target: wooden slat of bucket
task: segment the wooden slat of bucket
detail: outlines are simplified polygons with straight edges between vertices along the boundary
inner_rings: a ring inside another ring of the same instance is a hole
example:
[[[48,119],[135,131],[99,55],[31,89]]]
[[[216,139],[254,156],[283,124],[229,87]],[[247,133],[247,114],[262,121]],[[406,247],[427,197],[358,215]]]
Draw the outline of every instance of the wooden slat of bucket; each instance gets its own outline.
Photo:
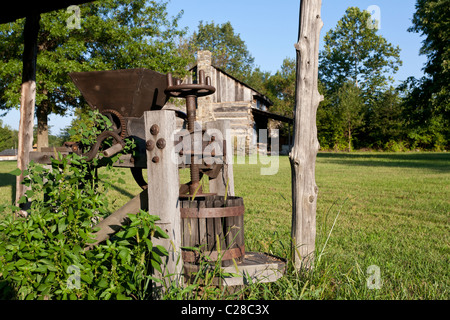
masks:
[[[183,218],[183,246],[191,247],[195,247],[199,245],[199,237],[200,239],[198,224],[198,219],[190,218]],[[183,208],[197,208],[198,202],[196,201],[183,200],[181,203]]]
[[[225,224],[225,219],[227,218],[214,218],[214,224],[216,240],[216,249],[215,249],[217,252],[220,245],[220,253],[223,254],[223,253],[227,248],[227,246],[225,240],[225,234],[224,230]],[[224,203],[223,199],[216,197],[214,201],[214,208],[219,208],[223,207]],[[219,239],[219,243],[217,243],[217,236]]]
[[[190,247],[193,245],[190,242],[190,238],[189,234],[190,232],[189,226],[190,228],[189,221],[191,219],[182,219],[182,234],[183,246]],[[185,201],[180,201],[181,207],[181,208],[185,208],[189,205],[187,200],[183,200]]]
[[[199,238],[200,246],[204,251],[204,249],[207,245],[207,225],[206,218],[199,218],[198,220]],[[199,210],[206,207],[206,200],[201,200],[198,206]]]
[[[191,223],[192,237],[191,242],[192,240],[193,246],[194,246],[198,247],[200,242],[199,240],[199,236],[198,219],[189,219]],[[189,207],[198,209],[198,201],[189,201]]]
[[[232,249],[237,247],[236,240],[234,236],[236,232],[235,231],[235,220],[239,218],[240,217],[228,217],[228,218],[224,220],[225,224],[224,229],[227,249]],[[235,201],[233,198],[229,198],[226,202],[226,207],[234,207],[235,205]],[[229,266],[233,264],[233,260],[224,260],[221,265],[225,267]]]
[[[203,199],[199,199],[193,202],[187,200],[181,201],[181,208],[191,210],[181,210],[183,225],[183,246],[190,247],[200,247],[202,252],[213,261],[220,257],[222,260],[222,266],[229,266],[233,264],[232,257],[237,262],[243,261],[245,252],[243,229],[243,215],[234,215],[235,208],[240,208],[239,211],[243,209],[243,199],[229,196],[227,200],[227,206],[224,208],[224,197],[218,196],[210,196]],[[194,262],[200,257],[197,253],[191,252],[189,250],[184,252],[184,260]],[[210,212],[204,210],[208,208],[214,209],[221,208],[219,216],[215,214],[214,210]],[[227,208],[233,210],[232,216],[226,211],[221,211]],[[208,214],[199,214],[194,211],[198,212],[202,208],[204,213],[208,212]],[[217,238],[219,238],[220,252],[217,251],[218,247]]]
[[[206,249],[209,253],[210,252],[215,250],[215,244],[214,219],[207,219],[206,223],[207,237],[207,245]],[[205,202],[207,208],[213,208],[213,197],[208,197],[206,201]]]
[[[236,243],[243,245],[245,240],[244,237],[244,216],[240,217],[235,217],[234,221],[235,223],[236,228],[235,229],[236,235],[235,239]],[[244,205],[243,200],[243,198],[237,198],[235,204],[239,206],[243,206]],[[237,260],[242,261],[244,258],[244,252],[241,257]]]
[[[226,221],[226,228],[225,226],[226,234],[225,234],[227,245],[229,248],[233,248],[235,246],[230,246],[230,244],[233,244],[234,240],[233,236],[234,230],[233,225],[234,227],[235,221],[235,217],[229,217]],[[227,199],[226,204],[227,207],[234,206],[235,204],[235,200],[233,199]]]

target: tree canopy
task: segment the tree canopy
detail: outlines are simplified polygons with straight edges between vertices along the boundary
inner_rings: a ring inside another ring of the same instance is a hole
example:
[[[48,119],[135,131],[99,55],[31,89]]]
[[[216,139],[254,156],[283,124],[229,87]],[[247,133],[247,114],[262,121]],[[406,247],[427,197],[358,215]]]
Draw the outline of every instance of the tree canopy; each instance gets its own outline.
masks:
[[[213,22],[206,23],[199,21],[198,30],[194,32],[188,44],[191,55],[200,50],[208,50],[212,52],[212,64],[217,67],[222,69],[229,73],[233,76],[243,81],[250,77],[254,67],[254,59],[248,50],[245,42],[241,39],[240,35],[235,33],[234,29],[229,21],[220,25]]]
[[[364,92],[369,95],[372,92],[376,92],[387,86],[394,79],[390,76],[394,74],[402,63],[400,59],[400,48],[392,45],[382,36],[377,33],[377,29],[370,23],[370,14],[366,11],[362,11],[356,7],[349,7],[346,11],[344,16],[338,22],[335,28],[327,32],[324,38],[324,49],[320,53],[320,58],[319,72],[320,78],[328,90],[336,91],[346,82],[350,80]]]
[[[18,148],[17,147],[18,142],[17,135],[17,131],[11,129],[11,127],[7,125],[4,125],[2,120],[0,118],[0,152],[6,149]]]
[[[417,146],[430,145],[437,149],[448,148],[450,143],[450,69],[449,65],[450,55],[450,20],[449,9],[450,0],[416,0],[416,12],[412,20],[413,25],[408,31],[419,33],[424,37],[420,54],[427,56],[427,61],[424,67],[425,76],[420,79],[410,78],[403,84],[402,89],[409,92],[405,101],[405,116],[408,120],[409,138],[416,141]]]
[[[350,6],[335,27],[327,32],[324,38],[324,49],[320,52],[319,75],[319,90],[325,97],[317,111],[318,138],[323,149],[348,150],[354,148],[366,148],[396,150],[409,149],[425,149],[442,150],[449,147],[450,136],[449,61],[449,30],[448,0],[417,0],[415,13],[409,31],[420,33],[424,38],[421,54],[426,55],[425,76],[419,79],[411,77],[397,88],[393,87],[393,76],[401,65],[400,49],[381,36],[370,20],[370,13]],[[195,62],[195,54],[199,49],[212,51],[213,64],[266,95],[274,102],[271,112],[291,117],[294,109],[296,67],[294,59],[286,58],[276,73],[266,72],[254,64],[254,59],[244,41],[229,22],[221,24],[200,21],[198,27],[190,37],[185,34],[187,30],[178,28],[178,21],[182,13],[175,17],[169,17],[166,11],[167,1],[125,0],[108,0],[80,5],[80,28],[68,28],[68,20],[73,13],[62,10],[42,15],[37,64],[37,116],[42,115],[39,121],[40,127],[46,129],[46,118],[49,113],[63,114],[85,105],[78,91],[68,77],[68,73],[74,71],[106,70],[144,67],[164,73],[171,72],[182,77]],[[22,63],[24,19],[0,26],[0,109],[6,111],[19,106]],[[282,127],[286,134],[287,126]]]
[[[69,27],[72,11],[60,10],[42,14],[38,39],[36,107],[38,119],[38,145],[42,145],[39,141],[40,133],[44,132],[44,141],[47,134],[47,116],[51,113],[64,115],[75,107],[79,107],[84,105],[79,93],[68,76],[69,72],[99,70],[108,70],[134,68],[146,68],[165,73],[169,71],[183,76],[188,59],[176,51],[177,39],[184,35],[184,31],[179,29],[177,24],[179,17],[169,18],[166,11],[167,1],[127,0],[105,0],[80,5],[79,29]],[[12,23],[0,25],[0,109],[6,110],[19,107],[22,63],[24,18]]]

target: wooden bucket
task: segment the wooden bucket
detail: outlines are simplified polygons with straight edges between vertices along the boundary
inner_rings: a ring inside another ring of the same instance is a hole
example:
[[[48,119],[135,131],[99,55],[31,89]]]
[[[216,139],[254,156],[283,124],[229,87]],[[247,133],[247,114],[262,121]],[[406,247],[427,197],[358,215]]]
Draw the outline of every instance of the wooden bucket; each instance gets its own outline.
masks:
[[[206,261],[214,263],[220,259],[222,266],[229,266],[233,264],[233,259],[237,262],[243,261],[245,253],[244,238],[244,205],[243,198],[228,196],[225,203],[224,196],[213,196],[202,197],[191,201],[185,198],[180,198],[180,202],[182,239],[182,247],[192,247],[199,248],[199,250],[182,249],[182,255],[184,263],[193,264],[198,264],[203,256]]]

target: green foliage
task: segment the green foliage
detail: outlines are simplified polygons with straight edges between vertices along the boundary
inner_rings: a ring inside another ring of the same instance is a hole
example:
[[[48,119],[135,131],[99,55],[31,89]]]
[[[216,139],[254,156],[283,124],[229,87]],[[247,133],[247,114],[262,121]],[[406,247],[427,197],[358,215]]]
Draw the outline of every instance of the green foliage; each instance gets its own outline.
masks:
[[[295,97],[296,89],[295,87],[296,83],[296,61],[293,59],[287,58],[284,59],[280,70],[273,75],[272,75],[265,80],[264,85],[260,90],[265,93],[274,104],[270,109],[271,112],[291,118],[294,116]],[[279,126],[281,134],[285,136],[289,136],[289,129],[291,132],[291,136],[293,130],[292,126],[282,122]]]
[[[188,62],[187,58],[179,54],[176,45],[176,40],[185,33],[177,27],[179,17],[169,18],[166,11],[167,2],[163,1],[129,0],[108,0],[92,2],[80,5],[80,29],[69,28],[66,21],[73,13],[64,9],[41,14],[40,28],[38,36],[38,45],[36,87],[36,97],[37,115],[41,112],[47,115],[51,113],[65,115],[69,110],[85,106],[84,100],[68,75],[71,72],[136,68],[145,68],[164,73],[171,72],[179,76],[186,75],[185,67]],[[19,107],[22,66],[24,18],[15,22],[0,25],[0,109],[8,110]]]
[[[293,59],[287,58],[283,60],[282,69],[278,71],[267,80],[266,87],[268,97],[274,102],[274,106],[271,110],[278,114],[290,117],[293,117],[293,108],[295,104],[295,94],[296,90],[295,86],[296,80],[296,61]]]
[[[448,52],[446,29],[441,27],[444,23],[444,9],[440,10],[436,20],[432,15],[433,9],[440,8],[445,1],[418,1],[417,10],[414,20],[415,25],[411,30],[429,35],[422,51],[427,53],[430,59],[425,70],[430,70],[430,76],[418,80],[411,77],[397,88],[392,87],[392,76],[401,64],[400,49],[387,42],[368,21],[371,14],[354,7],[350,7],[334,29],[330,30],[324,38],[324,49],[320,52],[319,77],[319,91],[324,97],[317,111],[317,118],[318,139],[322,150],[342,151],[356,149],[371,149],[391,151],[422,150],[445,150],[449,148],[450,135],[448,89],[449,82],[446,63]],[[257,87],[275,103],[270,112],[292,117],[294,111],[295,101],[296,60],[286,58],[279,71],[272,75],[255,72],[254,78],[264,79],[260,82],[253,80],[256,84],[263,83]],[[281,134],[288,137],[289,125],[280,124]]]
[[[424,69],[426,75],[420,79],[410,78],[402,84],[402,88],[408,92],[405,101],[405,117],[408,121],[410,132],[408,136],[411,144],[417,147],[441,150],[450,148],[450,71],[448,62],[450,57],[449,41],[450,37],[448,11],[448,0],[432,0],[428,1],[416,0],[416,12],[413,19],[413,26],[408,31],[422,34],[424,38],[421,54],[426,55],[428,59]]]
[[[370,14],[366,11],[362,11],[356,7],[349,7],[342,19],[338,21],[336,28],[328,31],[324,39],[324,50],[320,52],[320,60],[319,75],[328,90],[335,92],[344,83],[351,80],[366,94],[365,101],[370,100],[372,94],[377,92],[394,80],[386,75],[388,73],[395,73],[402,63],[400,59],[400,48],[388,43],[386,39],[377,34],[377,29],[367,23],[370,19]]]
[[[241,39],[239,34],[236,35],[230,21],[217,26],[214,22],[206,23],[200,22],[197,30],[193,35],[189,42],[190,51],[194,53],[200,50],[209,50],[212,54],[212,64],[215,66],[224,70],[242,81],[249,77],[253,68],[254,60],[247,48],[244,41]]]
[[[399,90],[392,87],[384,92],[379,93],[371,107],[366,113],[365,120],[367,124],[365,129],[366,133],[366,139],[368,144],[377,149],[383,149],[388,144],[396,143],[403,144],[406,138],[404,113],[402,101]],[[390,147],[388,150],[393,151]]]
[[[97,177],[97,161],[87,162],[83,156],[72,154],[65,157],[59,156],[52,160],[51,169],[31,162],[25,173],[24,183],[29,189],[20,202],[30,201],[31,205],[26,218],[13,218],[11,215],[0,221],[0,297],[5,299],[144,299],[150,296],[149,285],[152,280],[151,269],[161,270],[162,257],[168,254],[163,248],[152,244],[151,238],[168,237],[154,222],[159,218],[142,211],[136,215],[129,215],[130,223],[104,243],[87,250],[87,246],[91,243],[96,224],[108,214],[108,200],[106,195],[110,184],[101,182],[111,170],[112,163],[118,160],[119,153],[106,163],[107,171]],[[94,121],[90,127],[83,128],[81,141],[85,143],[91,142],[100,129],[108,126],[107,118],[99,116],[93,112],[91,117]],[[126,149],[133,148],[133,144],[128,141]],[[12,174],[19,175],[21,170],[15,170]],[[118,177],[117,182],[124,181]]]
[[[449,93],[450,71],[449,61],[450,57],[449,41],[450,37],[450,30],[448,26],[449,21],[448,12],[448,0],[431,0],[427,1],[421,0],[417,0],[416,5],[417,10],[413,18],[413,25],[408,31],[413,32],[420,33],[425,36],[421,50],[421,54],[426,55],[428,60],[425,66],[424,70],[430,77],[433,81],[429,89],[437,95],[432,100],[438,100],[439,104],[445,109],[448,115],[449,109]]]
[[[345,136],[348,147],[348,151],[352,151],[352,141],[355,128],[362,125],[363,119],[362,110],[363,106],[360,89],[352,82],[345,82],[336,94],[336,113],[338,114],[336,126],[341,136]]]
[[[0,152],[6,149],[16,148],[18,143],[17,132],[16,130],[12,130],[8,125],[3,125],[3,122],[0,118]]]
[[[234,160],[235,192],[245,199],[245,245],[247,251],[266,252],[288,260],[285,276],[273,283],[250,282],[241,290],[231,296],[224,289],[210,286],[215,266],[204,267],[196,280],[184,287],[170,286],[164,298],[181,300],[200,299],[290,300],[307,299],[354,299],[413,300],[434,299],[449,300],[450,275],[448,271],[448,248],[449,238],[448,225],[449,199],[450,154],[417,152],[399,153],[372,152],[356,153],[319,153],[317,158],[316,179],[319,190],[317,217],[316,257],[321,257],[312,273],[299,272],[293,269],[290,261],[291,191],[290,179],[291,169],[288,156],[281,156],[278,174],[271,176],[260,176],[261,164],[250,164],[248,157],[241,165]],[[107,196],[111,199],[118,199],[117,208],[134,196],[121,190],[140,191],[131,174],[126,168],[120,168],[118,172],[124,172],[125,184],[115,181]],[[367,289],[367,267],[377,264],[381,269],[382,289],[374,290]],[[0,162],[0,174],[5,175],[14,168],[13,162]],[[0,193],[0,203],[9,202],[10,193]],[[181,170],[185,177],[189,182],[189,173]]]

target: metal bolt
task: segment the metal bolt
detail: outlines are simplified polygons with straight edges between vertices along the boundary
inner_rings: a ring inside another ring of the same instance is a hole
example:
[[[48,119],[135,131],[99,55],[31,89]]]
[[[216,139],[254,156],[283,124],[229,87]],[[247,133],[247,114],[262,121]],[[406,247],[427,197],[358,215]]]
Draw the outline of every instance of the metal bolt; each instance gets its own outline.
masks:
[[[159,149],[164,149],[166,145],[166,143],[165,139],[161,138],[157,140],[156,145],[158,148]]]
[[[156,124],[155,124],[151,126],[150,131],[152,135],[156,136],[159,132],[159,126]]]
[[[160,159],[159,158],[158,156],[154,156],[152,159],[153,164],[154,163],[158,163]]]
[[[152,140],[148,140],[146,143],[146,148],[148,151],[152,151],[155,147],[155,142]]]

